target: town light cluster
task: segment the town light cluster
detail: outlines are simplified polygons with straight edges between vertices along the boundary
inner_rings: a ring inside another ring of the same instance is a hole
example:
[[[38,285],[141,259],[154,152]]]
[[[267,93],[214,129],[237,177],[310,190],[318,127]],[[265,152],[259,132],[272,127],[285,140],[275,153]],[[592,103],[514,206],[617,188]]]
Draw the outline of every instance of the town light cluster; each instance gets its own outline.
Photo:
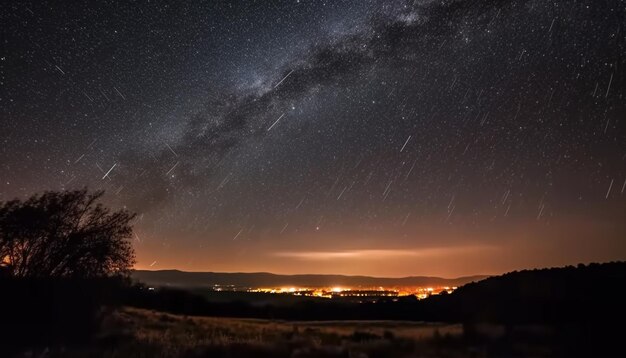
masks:
[[[365,298],[369,297],[373,298],[380,297],[400,297],[413,295],[419,299],[423,299],[435,294],[450,293],[458,288],[446,286],[442,287],[393,287],[389,288],[383,287],[351,287],[333,286],[329,287],[279,287],[275,288],[267,287],[245,289],[245,291],[250,292],[273,294],[286,294],[298,296],[305,296],[331,298],[348,298],[352,297],[356,298],[361,297]]]

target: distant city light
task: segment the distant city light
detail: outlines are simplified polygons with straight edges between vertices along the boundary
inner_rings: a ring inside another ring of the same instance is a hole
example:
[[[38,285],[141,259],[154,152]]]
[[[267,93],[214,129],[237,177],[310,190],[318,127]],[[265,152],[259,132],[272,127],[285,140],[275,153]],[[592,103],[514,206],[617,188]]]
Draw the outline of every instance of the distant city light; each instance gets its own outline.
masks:
[[[297,296],[302,296],[326,298],[341,298],[345,299],[356,298],[361,298],[367,300],[373,300],[383,297],[399,297],[414,296],[418,299],[424,299],[430,296],[440,294],[444,292],[451,293],[458,288],[456,287],[445,286],[441,287],[385,287],[381,286],[371,287],[350,287],[332,286],[330,287],[287,287],[273,288],[269,287],[263,288],[244,288],[230,287],[228,291],[241,291],[272,294],[287,294]],[[212,291],[224,291],[224,289],[214,287]]]

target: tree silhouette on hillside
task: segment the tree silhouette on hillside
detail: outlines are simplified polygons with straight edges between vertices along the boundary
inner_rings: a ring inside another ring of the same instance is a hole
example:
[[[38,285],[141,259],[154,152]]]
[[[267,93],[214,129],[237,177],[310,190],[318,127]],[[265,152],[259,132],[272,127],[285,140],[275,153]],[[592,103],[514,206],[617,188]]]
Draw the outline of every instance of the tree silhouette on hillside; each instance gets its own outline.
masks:
[[[132,233],[131,222],[136,215],[124,210],[112,211],[98,202],[103,195],[103,191],[89,193],[86,188],[81,190],[56,192],[50,191],[34,195],[24,201],[18,199],[6,202],[0,202],[0,269],[3,275],[19,278],[92,278],[127,275],[135,262],[134,252],[130,240]]]

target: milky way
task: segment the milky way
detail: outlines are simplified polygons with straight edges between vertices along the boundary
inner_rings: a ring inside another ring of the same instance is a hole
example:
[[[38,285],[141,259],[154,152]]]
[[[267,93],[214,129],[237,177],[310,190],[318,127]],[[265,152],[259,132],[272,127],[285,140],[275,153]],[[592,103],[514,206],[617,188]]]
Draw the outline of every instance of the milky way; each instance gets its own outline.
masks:
[[[13,2],[3,9],[0,176],[0,201],[41,191],[80,188],[105,189],[107,204],[139,212],[135,241],[140,267],[200,270],[360,273],[381,275],[494,273],[519,268],[626,259],[626,68],[626,2],[617,0],[561,1],[297,1],[189,2],[105,2],[67,6],[37,2]]]

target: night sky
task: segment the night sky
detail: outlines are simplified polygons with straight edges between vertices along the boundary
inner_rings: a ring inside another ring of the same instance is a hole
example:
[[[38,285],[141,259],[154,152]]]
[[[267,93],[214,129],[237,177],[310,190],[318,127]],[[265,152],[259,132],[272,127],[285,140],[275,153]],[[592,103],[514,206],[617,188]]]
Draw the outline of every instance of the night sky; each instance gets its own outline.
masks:
[[[106,190],[105,203],[116,208],[125,207],[138,213],[134,242],[140,268],[209,271],[266,271],[280,273],[335,273],[385,276],[493,274],[517,269],[626,259],[626,0],[572,1],[507,0],[261,1],[176,1],[12,2],[3,4],[0,94],[0,202],[42,191],[83,188]]]

